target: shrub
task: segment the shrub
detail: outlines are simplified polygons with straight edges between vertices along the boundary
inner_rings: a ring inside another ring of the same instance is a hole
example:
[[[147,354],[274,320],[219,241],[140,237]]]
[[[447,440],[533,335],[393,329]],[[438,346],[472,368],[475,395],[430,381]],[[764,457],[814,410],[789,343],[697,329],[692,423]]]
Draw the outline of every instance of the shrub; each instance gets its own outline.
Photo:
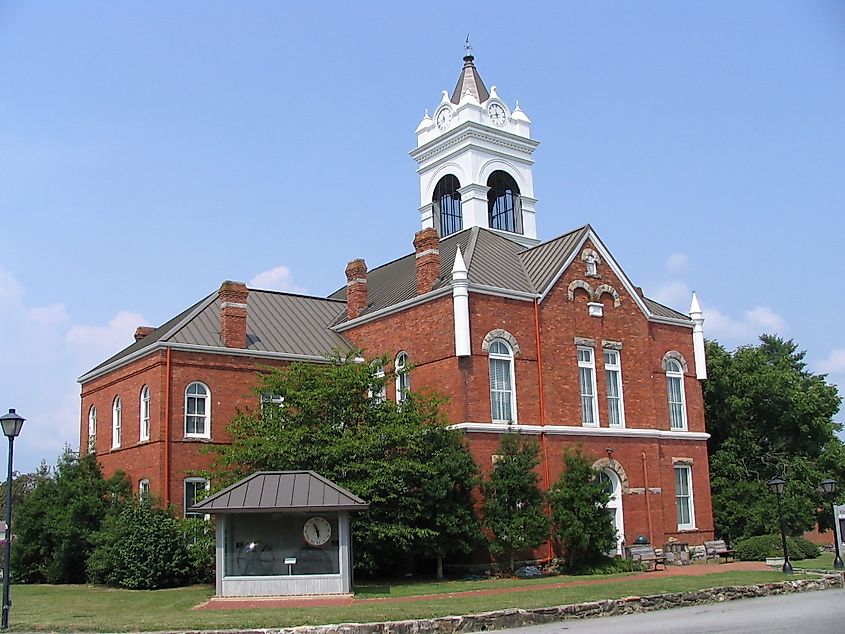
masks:
[[[189,563],[190,574],[187,582],[192,583],[214,583],[216,562],[215,547],[215,533],[213,524],[207,520],[189,518],[181,520],[181,525]]]
[[[781,538],[779,534],[772,534],[751,537],[741,540],[735,545],[736,555],[738,559],[749,561],[761,561],[771,557],[782,557],[783,553]],[[787,537],[787,546],[791,560],[801,560],[807,558],[816,558],[819,554],[819,548],[802,537]]]
[[[132,589],[152,589],[177,586],[190,578],[189,556],[180,522],[167,510],[155,507],[147,500],[133,499],[105,518],[101,529],[91,537],[94,548],[87,562],[88,581]]]
[[[603,554],[601,557],[590,560],[582,560],[576,569],[567,568],[561,564],[560,568],[562,572],[569,574],[581,575],[616,574],[632,572],[640,572],[646,569],[641,562],[621,557],[611,557]]]

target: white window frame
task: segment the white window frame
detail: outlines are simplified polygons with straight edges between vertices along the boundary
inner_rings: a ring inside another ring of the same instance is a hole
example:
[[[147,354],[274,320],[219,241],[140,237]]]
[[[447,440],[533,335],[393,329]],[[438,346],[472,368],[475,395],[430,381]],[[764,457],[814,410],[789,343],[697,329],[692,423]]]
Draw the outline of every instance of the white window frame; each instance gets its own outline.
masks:
[[[148,478],[144,478],[139,481],[139,498],[148,498],[150,493],[150,482]]]
[[[608,426],[616,428],[625,428],[625,416],[623,390],[622,370],[621,363],[621,354],[619,350],[604,348],[603,353],[606,383],[606,393],[608,408]],[[614,408],[611,406],[613,399],[610,387],[611,375],[615,375],[616,380],[619,420],[614,422],[612,414]],[[615,356],[615,362],[608,362],[608,355]]]
[[[597,477],[601,483],[600,475],[604,475],[611,485],[612,489],[608,503],[606,508],[614,512],[616,531],[616,545],[614,549],[614,554],[623,554],[623,550],[622,546],[625,540],[624,523],[624,518],[621,481],[618,474],[612,469],[606,468],[598,471]]]
[[[693,495],[692,470],[690,465],[675,464],[674,469],[675,495],[676,518],[678,521],[678,530],[696,530],[694,498]],[[686,497],[689,517],[689,523],[683,523],[680,521],[679,512],[682,498]],[[678,472],[684,473],[683,477],[685,481],[688,493],[687,495],[680,494],[678,488]]]
[[[285,396],[266,392],[260,394],[260,407],[262,414],[266,407],[272,405],[278,408],[284,407]]]
[[[139,441],[143,442],[149,440],[150,436],[150,391],[148,386],[144,385],[140,391],[139,406]]]
[[[407,398],[411,388],[410,383],[409,356],[407,352],[401,351],[396,356],[394,364],[395,372],[395,381],[396,403],[399,404],[403,403]]]
[[[671,430],[676,431],[682,431],[687,430],[688,426],[685,396],[683,366],[675,359],[668,359],[666,362],[666,384],[669,413],[669,425]],[[680,397],[680,402],[672,401],[672,383],[677,384]],[[678,420],[675,412],[679,412],[680,420]]]
[[[121,445],[122,417],[122,406],[120,396],[116,396],[113,401],[112,412],[112,449],[119,448]]]
[[[211,407],[212,403],[211,396],[211,391],[207,385],[200,381],[193,381],[185,388],[184,417],[184,424],[183,429],[185,438],[200,438],[211,439]],[[203,417],[203,432],[188,432],[188,420],[189,416],[200,418],[198,414],[189,414],[189,399],[196,399],[205,398],[205,411]],[[191,388],[196,385],[202,386],[205,390],[205,397],[188,393]]]
[[[488,371],[490,390],[491,412],[491,420],[495,423],[506,423],[511,424],[517,422],[517,413],[514,356],[512,348],[508,342],[501,338],[497,338],[490,342],[488,349]],[[494,361],[504,362],[508,364],[508,378],[509,384],[506,389],[499,390],[494,389],[493,374]],[[495,397],[493,393],[505,393],[509,394],[509,412],[505,412],[508,418],[496,417]],[[491,351],[499,345],[503,346],[508,351],[505,353]]]
[[[188,486],[196,484],[204,484],[203,490],[208,491],[210,488],[210,483],[208,479],[196,477],[185,478],[183,485],[183,517],[188,518],[202,519],[209,520],[209,514],[191,513],[188,512]],[[194,491],[194,501],[196,501],[196,496],[197,490]]]
[[[96,447],[96,439],[97,413],[96,406],[91,405],[89,409],[88,418],[88,452],[94,452]]]
[[[373,389],[368,390],[368,397],[376,404],[384,403],[387,399],[386,394],[386,386],[383,381],[385,374],[384,368],[381,364],[377,363],[373,365],[373,375],[375,379],[382,381],[381,386],[377,391],[373,391]]]
[[[596,387],[595,356],[595,351],[593,347],[585,346],[577,346],[579,389],[579,397],[582,427],[599,427],[598,397]],[[593,394],[589,395],[583,393],[581,380],[582,370],[588,370]],[[584,406],[585,398],[590,398],[592,417],[592,422],[587,420],[586,410]],[[582,361],[581,356],[581,352],[588,352],[590,356],[590,361]]]

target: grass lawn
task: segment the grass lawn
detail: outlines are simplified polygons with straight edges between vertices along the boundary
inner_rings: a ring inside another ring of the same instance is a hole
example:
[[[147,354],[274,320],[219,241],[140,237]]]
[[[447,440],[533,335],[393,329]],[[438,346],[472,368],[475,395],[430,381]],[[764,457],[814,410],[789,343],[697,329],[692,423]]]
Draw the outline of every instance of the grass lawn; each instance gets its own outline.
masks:
[[[89,586],[15,585],[12,590],[13,604],[10,615],[11,629],[21,631],[125,631],[285,627],[298,625],[409,619],[480,612],[512,607],[539,607],[618,597],[695,590],[722,585],[742,585],[780,580],[787,578],[776,572],[733,571],[702,576],[666,577],[641,580],[627,579],[623,576],[603,584],[554,589],[541,588],[508,594],[482,595],[476,593],[403,602],[374,601],[339,607],[230,610],[193,610],[195,606],[213,595],[213,587],[203,586],[154,591],[131,591]],[[437,592],[459,592],[506,585],[530,586],[542,581],[553,583],[566,580],[560,576],[543,580],[520,581],[508,580],[491,581],[401,584],[383,588],[371,596],[404,596]]]
[[[824,553],[820,556],[813,559],[806,559],[798,561],[790,560],[792,565],[795,570],[804,569],[822,569],[833,570],[834,553]]]

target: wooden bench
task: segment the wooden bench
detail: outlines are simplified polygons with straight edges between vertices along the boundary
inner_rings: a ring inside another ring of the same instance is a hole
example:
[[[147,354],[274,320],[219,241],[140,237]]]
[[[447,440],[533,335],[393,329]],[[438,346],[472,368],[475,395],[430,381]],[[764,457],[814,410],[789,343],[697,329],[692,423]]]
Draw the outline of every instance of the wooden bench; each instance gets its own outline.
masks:
[[[627,548],[629,556],[632,560],[640,562],[646,565],[648,570],[657,570],[659,565],[665,569],[665,559],[662,553],[658,554],[654,547],[650,545],[633,545]]]
[[[711,558],[716,559],[721,558],[726,564],[729,558],[734,558],[735,553],[734,549],[729,548],[724,540],[716,540],[712,541],[706,541],[704,545],[706,550],[705,562]]]

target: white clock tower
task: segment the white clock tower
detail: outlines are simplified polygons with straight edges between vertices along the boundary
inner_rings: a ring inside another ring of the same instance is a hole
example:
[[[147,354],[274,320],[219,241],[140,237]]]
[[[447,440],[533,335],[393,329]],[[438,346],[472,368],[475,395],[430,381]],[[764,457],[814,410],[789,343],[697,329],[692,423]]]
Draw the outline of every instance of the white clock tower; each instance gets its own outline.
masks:
[[[530,137],[530,120],[520,108],[518,102],[512,111],[498,95],[495,86],[487,90],[473,62],[474,58],[468,51],[456,87],[451,96],[445,90],[432,118],[427,112],[416,130],[418,146],[409,153],[419,164],[421,204],[420,208],[422,228],[434,227],[442,237],[473,226],[490,228],[530,245],[537,243],[532,165],[532,154],[539,143]]]

